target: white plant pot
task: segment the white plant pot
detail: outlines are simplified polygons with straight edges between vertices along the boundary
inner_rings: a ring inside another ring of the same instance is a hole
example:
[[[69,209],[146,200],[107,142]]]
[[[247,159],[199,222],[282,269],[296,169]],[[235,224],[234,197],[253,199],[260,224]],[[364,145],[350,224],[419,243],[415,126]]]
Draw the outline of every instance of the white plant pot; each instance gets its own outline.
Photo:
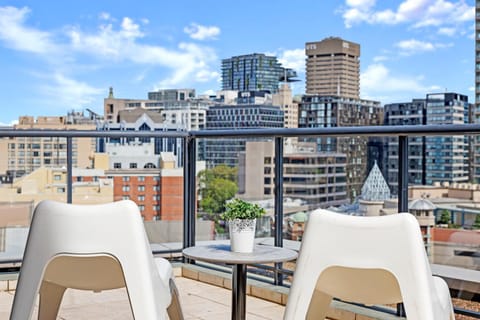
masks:
[[[229,229],[230,237],[231,251],[236,252],[245,253],[249,253],[253,252],[255,235],[256,219],[235,219],[229,221]]]

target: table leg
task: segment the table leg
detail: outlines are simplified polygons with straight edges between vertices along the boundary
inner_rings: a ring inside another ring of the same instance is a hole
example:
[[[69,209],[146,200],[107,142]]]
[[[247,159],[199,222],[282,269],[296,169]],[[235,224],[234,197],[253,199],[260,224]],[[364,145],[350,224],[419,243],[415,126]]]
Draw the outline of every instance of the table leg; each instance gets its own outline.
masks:
[[[246,317],[246,279],[246,264],[235,264],[233,267],[233,272],[232,295],[232,320],[244,320]]]

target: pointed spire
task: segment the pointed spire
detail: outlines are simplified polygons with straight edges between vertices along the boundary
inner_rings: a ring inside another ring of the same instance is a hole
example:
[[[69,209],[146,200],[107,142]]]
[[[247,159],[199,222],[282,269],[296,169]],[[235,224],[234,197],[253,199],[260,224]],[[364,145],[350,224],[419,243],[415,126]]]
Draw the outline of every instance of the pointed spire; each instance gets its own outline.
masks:
[[[109,87],[109,94],[108,98],[111,99],[115,98],[114,97],[113,92],[113,87]]]
[[[362,188],[362,193],[361,198],[368,201],[381,201],[385,200],[390,199],[391,195],[390,194],[390,190],[377,164],[376,159],[374,164]]]

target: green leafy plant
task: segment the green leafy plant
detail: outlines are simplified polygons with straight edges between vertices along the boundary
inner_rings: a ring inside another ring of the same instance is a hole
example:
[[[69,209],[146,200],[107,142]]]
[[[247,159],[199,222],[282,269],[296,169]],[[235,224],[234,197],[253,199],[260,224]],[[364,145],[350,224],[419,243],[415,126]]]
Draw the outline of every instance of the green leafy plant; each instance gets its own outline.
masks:
[[[226,204],[226,211],[220,215],[223,220],[246,219],[255,219],[260,217],[265,214],[265,209],[256,204],[251,203],[237,198],[235,198]]]

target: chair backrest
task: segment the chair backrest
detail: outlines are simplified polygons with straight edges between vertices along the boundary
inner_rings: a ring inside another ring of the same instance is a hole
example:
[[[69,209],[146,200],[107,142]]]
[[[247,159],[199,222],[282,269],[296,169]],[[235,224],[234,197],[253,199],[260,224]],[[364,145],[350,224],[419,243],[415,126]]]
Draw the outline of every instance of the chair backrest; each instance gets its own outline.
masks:
[[[403,302],[411,309],[415,305],[432,306],[431,293],[435,289],[418,222],[411,214],[405,213],[376,217],[363,217],[343,215],[325,210],[315,210],[309,217],[303,238],[288,302],[294,305],[297,313],[306,315],[314,291],[318,290],[328,295],[347,301],[369,304],[379,304]],[[294,309],[287,306],[287,314]],[[285,317],[289,319],[296,319],[296,317]]]
[[[160,278],[145,231],[138,207],[133,201],[127,200],[103,204],[83,205],[69,204],[46,200],[39,203],[34,210],[16,293],[22,292],[22,298],[17,302],[17,293],[14,303],[19,303],[27,296],[28,302],[39,292],[40,284],[39,279],[66,284],[70,287],[82,289],[107,289],[126,285],[131,299],[133,294],[159,310],[165,310],[169,303],[169,289]],[[90,261],[94,261],[97,274],[89,273],[85,276],[79,273]],[[66,262],[73,267],[65,274],[61,271]],[[106,271],[111,279],[104,277]],[[136,276],[127,278],[127,274]]]

